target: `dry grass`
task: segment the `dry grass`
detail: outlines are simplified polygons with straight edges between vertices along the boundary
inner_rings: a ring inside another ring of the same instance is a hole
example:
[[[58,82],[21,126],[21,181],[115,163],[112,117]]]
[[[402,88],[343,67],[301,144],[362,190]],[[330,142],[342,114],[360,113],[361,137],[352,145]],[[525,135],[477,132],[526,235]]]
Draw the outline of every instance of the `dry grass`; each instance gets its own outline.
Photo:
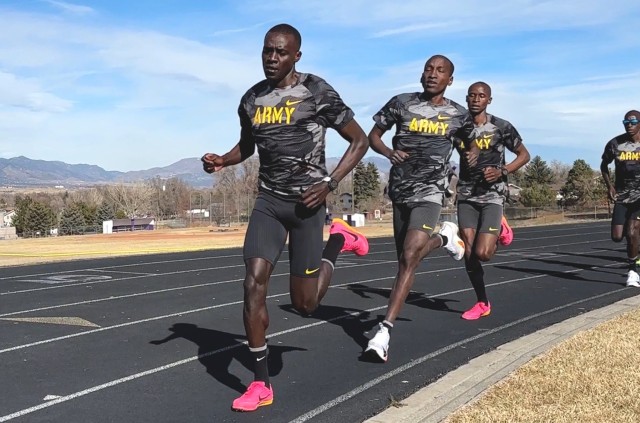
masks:
[[[578,335],[558,345],[545,354],[524,365],[507,378],[487,391],[476,401],[462,408],[444,420],[448,423],[543,422],[563,423],[567,422],[624,422],[635,423],[640,422],[640,336],[640,310],[635,310]]]

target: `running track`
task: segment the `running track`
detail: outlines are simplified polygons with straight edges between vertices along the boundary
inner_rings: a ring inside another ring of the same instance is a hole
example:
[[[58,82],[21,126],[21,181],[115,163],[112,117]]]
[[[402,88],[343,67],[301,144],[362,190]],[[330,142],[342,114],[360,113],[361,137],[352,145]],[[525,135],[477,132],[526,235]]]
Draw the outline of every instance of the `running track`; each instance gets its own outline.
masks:
[[[493,311],[489,317],[473,322],[462,321],[459,314],[476,300],[462,265],[438,250],[420,265],[413,291],[392,333],[389,362],[381,365],[362,361],[359,356],[377,322],[382,318],[397,267],[392,238],[371,239],[371,252],[364,258],[344,254],[338,262],[331,289],[315,317],[305,319],[289,309],[287,256],[284,252],[271,280],[268,302],[271,322],[269,330],[270,365],[275,393],[274,405],[246,414],[232,412],[229,405],[252,379],[242,323],[242,282],[244,271],[240,249],[79,261],[1,269],[0,280],[0,422],[256,422],[360,422],[387,407],[391,399],[400,400],[466,362],[502,344],[568,318],[637,294],[636,290],[624,287],[626,262],[623,244],[610,242],[608,222],[517,229],[513,245],[500,250],[484,270]],[[61,323],[82,323],[88,325],[46,323],[52,318],[67,318]]]

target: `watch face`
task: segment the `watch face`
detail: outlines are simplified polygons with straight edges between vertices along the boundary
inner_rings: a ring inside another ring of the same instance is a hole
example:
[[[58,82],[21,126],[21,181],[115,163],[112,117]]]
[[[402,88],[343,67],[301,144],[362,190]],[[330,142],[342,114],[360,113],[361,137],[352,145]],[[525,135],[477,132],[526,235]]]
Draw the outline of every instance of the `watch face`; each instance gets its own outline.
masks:
[[[338,186],[338,182],[334,179],[333,178],[328,182],[328,186],[330,190],[330,191],[334,191]]]

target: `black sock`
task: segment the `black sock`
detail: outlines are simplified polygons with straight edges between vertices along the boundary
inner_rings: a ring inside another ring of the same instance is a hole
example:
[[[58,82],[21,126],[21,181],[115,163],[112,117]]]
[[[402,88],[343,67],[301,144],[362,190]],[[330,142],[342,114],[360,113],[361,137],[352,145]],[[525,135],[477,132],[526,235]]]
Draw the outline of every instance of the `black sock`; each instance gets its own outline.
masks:
[[[253,357],[254,361],[254,381],[263,381],[268,389],[270,385],[268,367],[267,360],[268,352],[266,344],[262,347],[254,348],[248,347]]]
[[[342,234],[337,233],[335,234],[331,234],[323,251],[322,258],[330,262],[331,262],[334,266],[338,256],[344,245],[345,239]]]
[[[484,271],[479,261],[475,260],[474,262],[468,263],[467,268],[467,273],[471,282],[477,297],[478,302],[482,302],[488,305],[488,302],[484,280]]]
[[[448,242],[448,237],[441,234],[437,234],[441,237],[442,241],[442,243],[441,247],[446,245]]]
[[[382,325],[387,328],[388,331],[390,332],[394,325],[390,322],[387,320],[383,320]]]
[[[629,270],[631,270],[637,272],[637,262],[638,258],[637,256],[634,258],[630,258],[628,259],[629,263]]]

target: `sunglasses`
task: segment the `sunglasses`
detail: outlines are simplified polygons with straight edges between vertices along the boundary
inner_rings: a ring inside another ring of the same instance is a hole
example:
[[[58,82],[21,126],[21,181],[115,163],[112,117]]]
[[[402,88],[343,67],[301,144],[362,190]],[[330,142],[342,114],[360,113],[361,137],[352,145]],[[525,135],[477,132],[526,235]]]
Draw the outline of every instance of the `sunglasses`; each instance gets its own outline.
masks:
[[[622,121],[623,125],[629,125],[627,124],[636,125],[640,122],[639,120],[634,118],[635,119],[626,119]]]

